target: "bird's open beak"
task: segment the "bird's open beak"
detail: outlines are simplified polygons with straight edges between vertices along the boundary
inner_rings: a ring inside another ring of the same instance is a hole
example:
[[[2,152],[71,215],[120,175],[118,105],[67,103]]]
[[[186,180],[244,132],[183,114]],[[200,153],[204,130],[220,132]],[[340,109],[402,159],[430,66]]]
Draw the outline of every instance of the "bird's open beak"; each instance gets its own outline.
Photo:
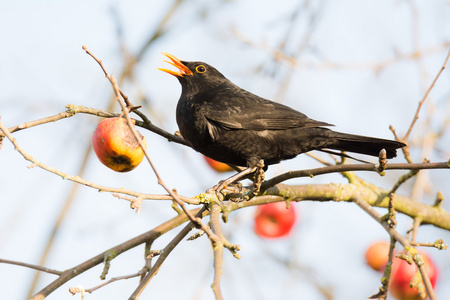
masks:
[[[157,68],[160,70],[168,73],[175,76],[180,77],[184,77],[184,75],[193,75],[192,71],[182,63],[179,59],[172,55],[164,52],[162,52],[162,54],[169,58],[171,61],[165,60],[163,61],[175,66],[178,70],[178,71],[162,68]]]

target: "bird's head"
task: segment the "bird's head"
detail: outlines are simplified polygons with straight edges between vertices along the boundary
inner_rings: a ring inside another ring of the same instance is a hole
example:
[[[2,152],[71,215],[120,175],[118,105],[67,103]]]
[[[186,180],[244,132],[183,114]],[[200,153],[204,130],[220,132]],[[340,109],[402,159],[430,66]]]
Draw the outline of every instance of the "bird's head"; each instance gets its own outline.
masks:
[[[170,61],[166,60],[164,61],[176,67],[179,70],[174,70],[162,68],[158,68],[158,69],[168,73],[177,77],[185,91],[189,93],[195,93],[199,91],[205,91],[211,88],[215,88],[228,80],[217,70],[213,67],[203,62],[192,62],[182,61],[169,53],[162,53],[171,60]]]

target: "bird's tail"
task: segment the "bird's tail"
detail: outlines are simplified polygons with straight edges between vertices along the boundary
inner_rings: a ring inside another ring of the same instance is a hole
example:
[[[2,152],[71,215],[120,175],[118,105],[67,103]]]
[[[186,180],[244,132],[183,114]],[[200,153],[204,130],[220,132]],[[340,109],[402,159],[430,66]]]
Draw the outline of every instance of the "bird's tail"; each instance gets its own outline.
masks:
[[[346,151],[363,154],[374,156],[379,156],[379,152],[384,148],[386,150],[387,158],[391,158],[396,157],[396,149],[406,146],[405,144],[397,141],[375,138],[357,135],[355,135],[337,132],[332,132],[335,134],[333,139],[331,139],[330,144],[326,146],[326,148],[343,151]]]

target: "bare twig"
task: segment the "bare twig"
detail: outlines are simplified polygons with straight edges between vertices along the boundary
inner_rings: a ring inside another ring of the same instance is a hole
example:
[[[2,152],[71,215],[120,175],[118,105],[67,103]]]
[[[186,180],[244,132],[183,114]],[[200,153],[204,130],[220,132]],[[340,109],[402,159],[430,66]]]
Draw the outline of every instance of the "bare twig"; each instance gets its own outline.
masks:
[[[167,221],[147,232],[122,243],[103,252],[95,256],[76,266],[64,271],[59,277],[34,295],[30,300],[42,300],[58,288],[65,283],[97,265],[102,264],[106,251],[113,251],[117,256],[137,246],[147,242],[156,240],[160,236],[184,223],[188,220],[187,216],[183,214],[175,217]],[[195,209],[191,211],[194,214],[199,213],[199,209]],[[209,212],[204,212],[205,216]]]
[[[223,234],[220,225],[220,211],[221,213],[220,205],[216,203],[212,203],[211,206],[210,224],[212,231],[217,235],[218,239],[214,241],[211,241],[212,246],[214,255],[214,280],[211,286],[215,295],[215,300],[223,300],[223,297],[221,287],[221,282],[223,259],[223,250],[224,246],[222,241],[224,240]]]
[[[171,252],[192,229],[196,226],[195,222],[191,221],[176,235],[176,236],[163,250],[162,254],[160,255],[155,263],[145,277],[141,281],[138,286],[129,298],[131,300],[138,299],[140,295],[152,278],[156,275],[165,259],[166,259]],[[195,216],[195,218],[202,218],[207,211],[205,206],[199,210]]]
[[[421,169],[417,169],[415,170],[411,170],[407,173],[399,177],[397,181],[392,188],[390,192],[392,194],[396,193],[397,189],[405,182],[416,175],[420,170]]]
[[[311,177],[324,174],[340,172],[357,171],[373,171],[377,172],[377,166],[374,164],[343,164],[341,165],[334,165],[320,168],[303,170],[293,171],[288,172],[277,176],[271,179],[264,182],[261,187],[261,192],[262,192],[270,187],[287,180],[300,177]],[[386,170],[407,170],[436,169],[450,169],[450,159],[448,162],[430,163],[394,163],[386,165]]]
[[[112,278],[108,280],[97,286],[93,287],[89,289],[85,289],[85,292],[92,293],[96,290],[105,286],[116,281],[123,280],[124,280],[141,276],[144,272],[142,270],[136,273],[127,275],[126,275],[115,277]]]
[[[382,285],[379,289],[378,293],[369,297],[369,299],[374,299],[383,300],[387,299],[387,295],[390,278],[391,274],[394,255],[395,244],[396,242],[395,238],[391,237],[390,240],[390,245],[388,257],[388,261],[385,266],[385,267],[381,281]]]
[[[63,178],[63,179],[73,181],[73,182],[97,189],[100,191],[115,193],[120,194],[124,194],[137,197],[142,197],[142,199],[151,199],[172,200],[173,198],[168,195],[154,195],[141,193],[121,188],[115,188],[99,185],[83,179],[78,176],[74,176],[63,172],[53,167],[47,165],[40,162],[31,155],[26,152],[11,135],[6,127],[0,122],[0,128],[11,142],[12,142],[16,149],[24,158],[32,163],[32,167],[36,166],[41,168],[47,171],[55,174]],[[194,204],[199,204],[199,200],[191,198],[179,196],[179,198],[187,203]]]
[[[68,195],[59,213],[51,231],[44,249],[39,262],[40,265],[45,265],[48,257],[51,253],[51,249],[55,240],[55,238],[62,223],[67,215],[74,200],[76,195],[76,191],[79,185],[73,182],[72,186]],[[90,153],[92,148],[88,146],[84,153],[82,162],[77,173],[80,175],[84,173],[88,164],[89,158]],[[31,297],[34,292],[39,280],[41,273],[37,272],[35,275],[28,291],[28,297]],[[80,178],[78,175],[74,178]]]
[[[44,267],[37,265],[30,264],[21,262],[3,259],[0,258],[0,263],[10,264],[15,265],[21,266],[33,269],[51,274],[58,275],[60,275],[64,272]]]
[[[405,141],[407,141],[412,130],[415,124],[419,117],[419,113],[423,104],[427,98],[430,92],[434,86],[436,82],[445,68],[450,56],[450,49],[444,61],[443,65],[425,94],[421,101],[419,102],[418,107],[408,130],[403,139]]]
[[[440,239],[432,243],[422,243],[418,242],[410,241],[410,244],[414,246],[431,247],[437,248],[439,250],[446,250],[448,247],[446,243],[441,239]]]
[[[81,106],[71,105],[66,105],[66,111],[47,117],[32,121],[24,122],[20,124],[9,128],[9,130],[11,133],[52,122],[71,117],[79,113],[89,114],[107,118],[114,117],[119,117],[121,114],[98,109]],[[165,138],[169,141],[175,142],[183,145],[187,145],[186,141],[180,137],[172,134],[156,126],[143,114],[137,110],[132,111],[140,116],[143,121],[135,120],[135,125],[149,130]],[[0,132],[0,138],[5,136],[3,132]]]

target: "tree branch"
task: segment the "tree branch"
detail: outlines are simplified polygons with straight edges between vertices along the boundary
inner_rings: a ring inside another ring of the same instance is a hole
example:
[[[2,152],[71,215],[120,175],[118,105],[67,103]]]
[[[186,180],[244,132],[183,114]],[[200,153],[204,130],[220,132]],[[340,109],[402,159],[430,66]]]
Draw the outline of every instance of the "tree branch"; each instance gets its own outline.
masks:
[[[213,262],[214,266],[214,280],[211,286],[215,295],[215,300],[224,300],[222,293],[221,286],[221,282],[223,259],[223,252],[224,246],[223,241],[224,239],[222,231],[220,227],[220,215],[221,209],[219,203],[211,203],[211,209],[210,222],[211,230],[218,236],[217,240],[211,242],[213,250],[214,258]]]
[[[24,158],[32,163],[31,167],[37,166],[47,171],[55,174],[61,177],[66,180],[68,180],[96,189],[103,191],[120,194],[124,194],[137,197],[141,199],[151,199],[172,200],[172,196],[162,195],[158,195],[146,194],[137,192],[130,190],[120,188],[116,188],[108,187],[93,183],[82,178],[78,176],[74,176],[63,172],[53,167],[47,165],[40,162],[31,155],[26,152],[17,142],[12,136],[8,130],[0,120],[0,128],[11,142],[12,142],[15,148]],[[198,199],[188,198],[190,197],[177,196],[181,199],[187,203],[192,204],[199,204]],[[131,201],[130,199],[127,200]]]
[[[231,202],[230,207],[231,211],[237,209],[241,206],[247,206],[256,205],[288,199],[292,201],[302,201],[306,200],[319,201],[340,201],[351,202],[354,196],[357,195],[370,205],[374,206],[387,208],[389,203],[389,191],[373,186],[365,186],[357,184],[325,184],[303,185],[291,185],[279,184],[265,191],[265,195],[278,196],[277,199],[271,199],[256,197],[246,202],[236,204]],[[441,208],[427,205],[417,201],[413,201],[404,196],[396,194],[395,196],[394,209],[397,211],[414,218],[418,216],[422,216],[422,224],[431,224],[435,226],[446,230],[450,230],[450,214]]]
[[[382,221],[382,216],[376,211],[366,202],[361,198],[356,195],[353,199],[354,202],[374,219],[387,231],[389,235],[399,242],[405,249],[412,248],[417,252],[411,245],[409,241],[401,235],[385,221]],[[424,284],[426,290],[430,300],[437,300],[429,277],[426,271],[425,267],[423,263],[423,259],[415,254],[413,255],[413,259],[417,266],[422,277]]]
[[[431,84],[425,94],[421,101],[419,103],[415,114],[413,119],[407,132],[402,140],[403,141],[407,141],[412,130],[415,124],[419,117],[419,113],[423,104],[427,98],[430,92],[433,88],[436,82],[445,68],[450,56],[450,49],[440,70]]]
[[[295,178],[302,177],[314,177],[314,176],[332,173],[355,171],[372,171],[377,172],[378,165],[373,164],[343,164],[339,165],[335,165],[312,169],[292,171],[279,175],[271,179],[264,182],[261,186],[261,192],[263,192],[269,188],[284,181]],[[428,163],[397,163],[387,164],[385,170],[411,170],[434,169],[450,169],[450,160],[446,162]]]
[[[44,272],[56,275],[60,275],[64,272],[36,265],[20,262],[9,260],[4,259],[0,259],[0,263],[10,264],[15,265],[21,266],[33,269]]]
[[[139,245],[149,241],[153,241],[160,237],[160,236],[182,224],[188,220],[187,216],[184,213],[183,215],[179,215],[165,222],[151,230],[145,233],[109,249],[95,256],[76,266],[65,271],[55,280],[34,295],[30,300],[41,300],[48,296],[55,290],[65,283],[86,271],[103,262],[105,253],[108,252],[113,252],[117,256]],[[199,209],[195,209],[191,211],[194,215],[199,212]]]
[[[161,252],[163,252],[159,255],[158,259],[150,270],[147,274],[141,281],[136,289],[129,298],[129,300],[133,300],[138,299],[140,295],[152,278],[156,275],[165,259],[166,259],[171,252],[181,241],[196,225],[196,222],[190,221],[176,236]],[[201,218],[209,214],[205,206],[198,210],[195,215],[195,218]],[[187,217],[183,214],[182,216]]]

